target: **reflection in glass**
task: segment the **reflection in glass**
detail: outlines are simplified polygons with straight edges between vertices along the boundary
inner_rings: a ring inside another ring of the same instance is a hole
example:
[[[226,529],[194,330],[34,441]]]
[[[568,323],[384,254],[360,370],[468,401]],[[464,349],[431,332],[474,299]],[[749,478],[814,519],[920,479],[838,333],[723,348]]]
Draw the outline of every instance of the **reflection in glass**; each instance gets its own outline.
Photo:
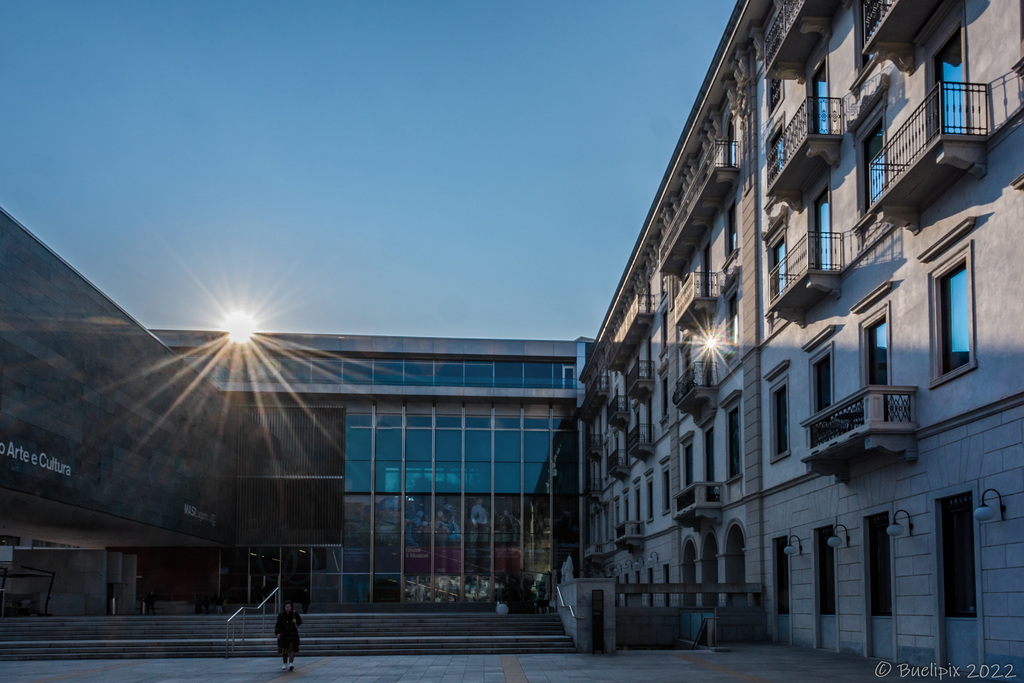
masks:
[[[343,533],[344,555],[344,569],[345,573],[358,572],[368,572],[370,568],[369,554],[371,530],[370,525],[370,495],[347,495],[344,504],[344,522]]]
[[[400,511],[401,497],[396,495],[376,496],[374,528],[375,533],[374,544],[374,572],[397,572],[401,570],[401,561],[399,553],[401,538]]]
[[[458,575],[435,575],[434,602],[458,602],[460,597],[461,590],[461,577]]]
[[[461,500],[459,496],[436,496],[435,501],[434,544],[434,572],[462,572],[462,548]]]
[[[469,515],[469,523],[466,533],[466,573],[479,572],[489,572],[491,565],[490,559],[491,523],[490,498],[480,496],[473,498],[468,498],[466,503],[471,504]]]
[[[525,496],[525,514],[524,518],[525,534],[525,571],[544,572],[550,571],[551,514],[549,496]]]
[[[427,495],[406,495],[404,551],[405,555],[405,573],[429,573],[431,569],[431,540],[432,518],[430,513],[431,509],[431,497]]]
[[[465,602],[488,602],[491,600],[490,595],[490,578],[489,574],[467,574],[465,578]]]
[[[343,575],[342,592],[343,602],[350,603],[362,603],[369,602],[370,588],[370,576],[368,573],[356,574],[347,573]]]
[[[409,574],[407,569],[405,581],[404,598],[404,602],[433,602],[433,594],[430,574]]]
[[[516,572],[522,569],[522,553],[521,549],[522,535],[522,528],[520,514],[520,497],[516,496],[495,496],[494,505],[495,527],[495,538],[494,561],[496,572]]]

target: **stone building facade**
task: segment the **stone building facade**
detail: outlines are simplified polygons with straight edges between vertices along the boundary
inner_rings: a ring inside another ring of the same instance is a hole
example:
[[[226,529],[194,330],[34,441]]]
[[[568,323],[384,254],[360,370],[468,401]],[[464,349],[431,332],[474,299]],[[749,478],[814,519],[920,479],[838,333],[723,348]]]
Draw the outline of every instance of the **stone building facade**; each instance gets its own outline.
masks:
[[[711,587],[691,599],[705,607],[751,602],[763,608],[767,631],[774,640],[920,664],[1024,664],[1024,537],[1019,519],[1024,515],[1024,381],[1018,337],[1024,306],[1012,283],[1024,216],[1022,73],[1024,12],[1019,1],[741,0],[735,7],[581,375],[587,391],[582,406],[589,522],[584,553],[587,571],[627,582]]]

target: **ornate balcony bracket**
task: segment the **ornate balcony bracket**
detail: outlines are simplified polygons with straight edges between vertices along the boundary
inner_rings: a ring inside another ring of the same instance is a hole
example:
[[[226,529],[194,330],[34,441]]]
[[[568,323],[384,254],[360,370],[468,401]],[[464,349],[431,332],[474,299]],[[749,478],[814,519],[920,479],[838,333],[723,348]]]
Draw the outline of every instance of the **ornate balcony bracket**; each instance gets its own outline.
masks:
[[[945,140],[938,149],[936,155],[936,162],[940,164],[946,164],[962,170],[966,170],[977,178],[982,178],[987,171],[987,154],[984,145],[980,145],[975,141],[961,141]]]
[[[920,232],[920,219],[919,211],[913,207],[885,206],[878,213],[879,220],[883,223],[888,223],[908,230],[915,235]]]
[[[809,17],[802,18],[800,25],[800,32],[805,34],[816,33],[820,34],[824,41],[830,40],[831,34],[831,25],[832,21],[830,17]]]
[[[914,72],[916,65],[914,54],[914,45],[911,43],[889,42],[877,42],[875,45],[875,54],[878,59],[887,60],[893,63],[897,69],[909,76]]]
[[[833,168],[838,168],[840,159],[840,155],[841,139],[821,139],[809,138],[807,144],[807,149],[806,154],[810,157],[817,156],[821,158]]]
[[[787,207],[791,213],[800,213],[803,209],[803,193],[797,190],[789,191],[778,190],[766,196],[768,206],[766,208],[770,209],[774,204],[781,204]]]
[[[775,67],[772,74],[768,74],[777,78],[777,80],[796,80],[799,85],[805,84],[805,64],[798,62],[778,62]]]

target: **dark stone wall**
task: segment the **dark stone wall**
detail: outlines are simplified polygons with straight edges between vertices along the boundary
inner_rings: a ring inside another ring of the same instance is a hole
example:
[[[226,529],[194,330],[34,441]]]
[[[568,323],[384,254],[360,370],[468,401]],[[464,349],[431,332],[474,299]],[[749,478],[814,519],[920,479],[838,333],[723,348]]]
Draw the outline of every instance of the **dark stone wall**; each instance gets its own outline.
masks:
[[[0,503],[9,489],[216,542],[232,543],[234,524],[235,437],[238,425],[236,412],[213,386],[201,379],[186,364],[5,213],[0,210],[0,444]],[[46,520],[57,526],[62,520]]]

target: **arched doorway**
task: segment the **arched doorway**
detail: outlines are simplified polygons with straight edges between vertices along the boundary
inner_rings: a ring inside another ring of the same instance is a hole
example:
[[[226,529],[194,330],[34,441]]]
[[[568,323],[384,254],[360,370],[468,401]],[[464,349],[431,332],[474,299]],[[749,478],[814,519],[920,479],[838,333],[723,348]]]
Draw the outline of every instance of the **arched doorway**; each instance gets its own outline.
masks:
[[[726,583],[740,584],[745,582],[745,559],[743,534],[739,525],[733,525],[730,529],[726,539],[725,553],[723,558],[724,570],[724,579]],[[737,593],[729,593],[728,604],[744,604],[747,596]]]
[[[692,539],[687,539],[684,546],[680,571],[681,575],[681,583],[692,585],[697,583],[697,565],[696,546]],[[683,605],[696,605],[696,593],[685,593],[683,596]]]
[[[705,586],[719,583],[718,566],[718,544],[714,535],[710,532],[703,541],[701,555],[699,564],[700,572],[699,582]],[[701,605],[710,606],[718,604],[718,595],[717,591],[701,593],[702,600]]]

